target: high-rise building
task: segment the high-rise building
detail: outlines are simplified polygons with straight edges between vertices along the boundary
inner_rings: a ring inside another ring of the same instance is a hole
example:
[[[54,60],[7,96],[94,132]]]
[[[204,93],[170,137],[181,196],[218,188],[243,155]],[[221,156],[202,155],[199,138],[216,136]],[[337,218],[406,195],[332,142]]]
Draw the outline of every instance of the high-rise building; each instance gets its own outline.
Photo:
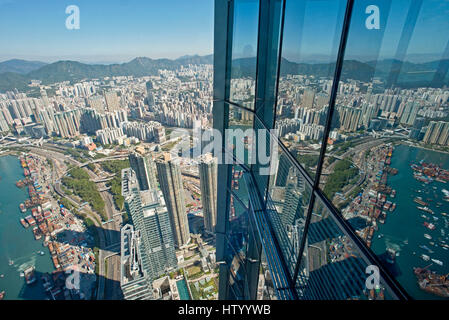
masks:
[[[120,285],[124,299],[129,300],[150,300],[153,298],[151,280],[143,266],[141,248],[141,241],[140,232],[134,230],[133,226],[128,224],[121,229],[121,234],[120,275]]]
[[[199,171],[200,181],[201,197],[203,209],[204,224],[206,232],[215,233],[216,217],[216,208],[217,186],[217,163],[216,158],[213,158],[211,154],[206,154],[200,158],[199,163]]]
[[[258,156],[269,150],[277,150],[267,161],[255,156],[249,164],[238,158],[233,164],[226,163],[227,145],[223,142],[218,152],[217,191],[216,258],[220,271],[219,299],[252,299],[261,298],[318,300],[323,299],[370,299],[390,297],[397,299],[409,299],[408,294],[386,269],[376,255],[370,251],[368,242],[361,241],[361,230],[357,231],[347,217],[333,204],[327,183],[333,178],[328,172],[341,163],[355,171],[351,161],[332,164],[327,160],[333,143],[329,132],[340,130],[357,139],[356,131],[370,126],[377,116],[381,104],[387,122],[394,122],[396,109],[404,100],[395,97],[399,90],[385,90],[402,80],[402,72],[392,72],[388,81],[379,80],[378,69],[369,80],[353,80],[354,72],[353,55],[363,54],[377,56],[385,42],[382,35],[371,38],[364,17],[364,5],[354,1],[328,1],[336,5],[328,17],[334,21],[327,25],[336,34],[326,40],[313,36],[320,23],[309,13],[310,7],[302,1],[263,0],[259,1],[215,0],[213,127],[225,137],[227,131],[235,126],[235,117],[243,111],[251,113],[245,126],[258,130],[252,142]],[[298,27],[329,49],[323,49],[319,56],[327,56],[325,68],[309,68],[300,63],[292,67],[289,59],[296,57],[307,61],[310,51],[317,47],[305,40],[288,36],[298,31]],[[245,70],[245,76],[254,80],[254,92],[248,96],[237,84],[247,79],[239,79],[234,70],[236,62],[242,55],[241,48],[257,48],[257,55],[252,61],[254,67]],[[419,110],[418,103],[400,108],[406,124],[413,125]],[[377,288],[369,288],[365,271],[370,266],[376,266],[379,272]],[[286,135],[317,139],[320,148],[304,147]],[[419,2],[405,7],[406,19],[416,20],[417,14],[407,16],[407,12],[419,12]],[[348,36],[351,32],[364,34],[369,43],[365,52],[363,47],[359,48],[361,38]],[[346,200],[344,187],[336,187],[340,203]],[[304,151],[310,166],[304,167],[298,154]],[[361,88],[367,85],[371,88],[365,102]],[[427,134],[432,141],[443,141],[442,135]],[[323,88],[328,96],[318,97],[317,88]],[[280,140],[274,128],[282,129],[285,136]],[[401,42],[409,36],[408,31],[403,31]],[[383,87],[386,94],[381,98],[378,93]],[[302,92],[302,98],[298,108],[297,99]],[[432,124],[428,130],[434,132],[436,125]],[[351,47],[346,47],[348,39],[352,39]],[[357,189],[348,187],[349,191],[357,193]],[[405,95],[414,94],[404,89]],[[380,119],[376,129],[382,127]],[[370,230],[362,225],[366,234]],[[346,48],[352,52],[346,56]],[[357,213],[350,211],[348,217]]]
[[[177,265],[172,229],[168,211],[163,197],[161,191],[155,189],[144,191],[140,190],[135,172],[130,168],[122,170],[122,194],[125,199],[125,207],[131,218],[134,228],[140,232],[141,242],[142,261],[143,269],[147,272],[150,279],[154,279],[170,270],[173,270]]]
[[[156,166],[153,160],[151,155],[142,156],[142,155],[135,153],[129,153],[129,159],[131,167],[135,172],[139,183],[139,187],[141,191],[153,189],[157,189],[158,187],[156,175],[156,170],[157,172]]]
[[[302,97],[302,107],[306,108],[311,109],[314,107],[314,101],[316,93],[316,90],[307,88],[309,89],[307,89],[305,90]]]
[[[439,121],[431,121],[428,126],[425,134],[423,140],[424,143],[431,144],[438,144],[444,146],[445,146],[449,145],[449,122]]]
[[[153,107],[155,102],[154,98],[153,89],[153,85],[151,81],[149,81],[146,83],[147,95],[147,101],[150,108],[151,109],[152,105]]]
[[[118,98],[117,93],[114,91],[107,91],[109,92],[105,92],[104,95],[106,103],[107,108],[109,112],[113,112],[119,110],[120,108],[120,102]]]
[[[156,164],[158,176],[159,184],[164,196],[167,206],[170,218],[175,244],[178,248],[182,247],[190,241],[190,234],[186,210],[185,203],[185,198],[180,166],[171,159],[171,155],[168,153],[164,153],[161,157],[156,160]]]

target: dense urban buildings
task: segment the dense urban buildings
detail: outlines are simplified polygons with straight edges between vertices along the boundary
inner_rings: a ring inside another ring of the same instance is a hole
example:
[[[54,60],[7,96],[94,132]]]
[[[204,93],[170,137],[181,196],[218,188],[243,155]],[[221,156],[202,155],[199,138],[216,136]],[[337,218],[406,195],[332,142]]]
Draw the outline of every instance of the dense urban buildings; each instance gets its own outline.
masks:
[[[28,199],[13,205],[25,214],[20,223],[48,246],[56,271],[42,294],[50,299],[81,297],[60,285],[69,266],[82,265],[87,274],[98,276],[96,298],[121,299],[341,300],[428,299],[449,297],[449,192],[446,186],[449,179],[449,34],[439,31],[448,29],[448,1],[368,2],[360,0],[285,1],[279,0],[215,0],[214,56],[186,56],[175,59],[135,58],[122,64],[107,65],[60,61],[43,66],[45,72],[20,75],[0,74],[0,108],[0,191],[0,205],[9,193],[12,167],[7,157],[13,155],[20,181],[13,181],[18,188],[27,188]],[[57,233],[59,229],[75,234],[65,239]],[[372,283],[366,280],[371,270],[377,274]],[[86,229],[80,228],[74,217],[81,217]],[[35,165],[38,154],[47,164]],[[212,133],[213,151],[206,139]]]

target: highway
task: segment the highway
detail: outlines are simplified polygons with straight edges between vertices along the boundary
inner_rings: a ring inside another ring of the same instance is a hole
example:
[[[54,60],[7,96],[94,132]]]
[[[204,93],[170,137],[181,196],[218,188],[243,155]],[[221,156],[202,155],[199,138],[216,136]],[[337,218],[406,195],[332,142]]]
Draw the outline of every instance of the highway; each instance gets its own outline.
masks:
[[[120,281],[120,263],[112,259],[105,259],[105,257],[118,253],[117,248],[112,251],[108,249],[118,245],[120,240],[121,215],[117,215],[117,211],[114,204],[112,195],[108,191],[99,192],[105,202],[105,209],[108,219],[114,219],[114,223],[110,223],[106,225],[101,224],[101,217],[98,213],[85,209],[84,212],[93,222],[98,231],[99,241],[99,262],[99,278],[97,292],[97,300],[112,299],[117,295],[117,290],[116,286]],[[83,164],[74,159],[63,154],[59,150],[57,151],[44,145],[40,148],[32,147],[28,147],[31,152],[63,163],[68,162],[79,167],[84,167]],[[53,189],[57,194],[71,202],[76,208],[81,208],[81,203],[65,194],[61,185],[60,179],[67,174],[68,170],[58,173],[55,165],[53,171],[54,171],[52,179]],[[99,177],[96,174],[87,168],[84,168],[91,178],[98,181]],[[96,185],[100,189],[104,189],[104,182]],[[105,264],[108,263],[107,274]],[[115,281],[108,281],[108,279],[113,280]],[[103,161],[107,161],[104,157]]]

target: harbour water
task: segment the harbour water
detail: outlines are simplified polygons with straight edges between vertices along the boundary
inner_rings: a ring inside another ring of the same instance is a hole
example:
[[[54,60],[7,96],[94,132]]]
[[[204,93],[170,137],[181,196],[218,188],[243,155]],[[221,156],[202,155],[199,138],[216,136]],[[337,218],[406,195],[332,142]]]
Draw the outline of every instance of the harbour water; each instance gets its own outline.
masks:
[[[19,220],[30,213],[24,214],[20,212],[19,205],[27,199],[27,194],[26,189],[20,189],[15,186],[16,181],[23,179],[23,171],[17,158],[12,156],[0,157],[0,276],[0,291],[6,291],[5,300],[35,300],[48,299],[42,287],[40,276],[46,272],[51,272],[55,269],[52,264],[48,249],[42,246],[42,241],[36,241],[31,230],[23,228]],[[37,282],[29,286],[25,285],[25,279],[19,275],[29,266],[35,266]],[[46,253],[42,256],[37,253],[41,251]]]
[[[396,197],[389,200],[397,203],[396,211],[388,214],[385,224],[381,224],[372,244],[373,251],[377,254],[383,254],[387,248],[394,248],[397,252],[395,270],[398,274],[396,278],[408,293],[415,299],[443,299],[428,293],[420,289],[413,271],[413,267],[425,267],[432,264],[429,269],[441,275],[449,274],[449,250],[444,250],[439,244],[441,240],[449,245],[449,216],[445,217],[440,213],[449,213],[449,202],[443,201],[442,189],[449,189],[449,184],[434,181],[427,185],[416,180],[413,176],[413,171],[410,166],[413,163],[417,164],[421,160],[428,163],[433,163],[445,169],[449,169],[449,154],[441,153],[403,145],[398,145],[393,153],[391,167],[400,170],[396,176],[389,176],[387,184],[397,191]],[[419,205],[412,200],[416,197],[422,197],[423,201],[428,202],[430,209],[434,211],[434,215],[416,209]],[[423,253],[433,259],[437,259],[443,262],[442,267],[431,261],[425,261],[420,257]],[[426,221],[431,222],[436,226],[435,230],[429,230],[422,224]],[[420,248],[420,246],[427,246],[433,253],[428,252],[428,250]],[[432,240],[425,239],[424,234],[430,235]],[[378,234],[384,234],[382,238],[377,238]],[[436,206],[439,201],[441,203],[440,208]],[[422,218],[423,213],[429,220]],[[439,219],[434,221],[433,216]],[[434,241],[435,245],[429,244]]]

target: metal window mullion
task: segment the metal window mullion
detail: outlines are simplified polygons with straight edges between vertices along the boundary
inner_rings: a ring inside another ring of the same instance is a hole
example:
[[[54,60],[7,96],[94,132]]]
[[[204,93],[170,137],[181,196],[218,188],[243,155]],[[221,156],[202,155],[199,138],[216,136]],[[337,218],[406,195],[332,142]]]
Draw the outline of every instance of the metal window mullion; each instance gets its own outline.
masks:
[[[295,268],[294,278],[294,282],[296,282],[299,270],[299,267],[304,249],[305,244],[305,240],[308,234],[308,230],[315,201],[314,190],[318,189],[321,174],[327,146],[327,141],[329,136],[335,105],[336,98],[343,65],[344,58],[350,23],[354,4],[354,0],[348,0],[347,3],[341,35],[341,39],[338,52],[334,77],[329,104],[329,108],[322,142],[321,150],[318,162],[313,187],[311,201],[306,219],[304,230],[305,235],[302,239],[298,256],[297,264]]]

